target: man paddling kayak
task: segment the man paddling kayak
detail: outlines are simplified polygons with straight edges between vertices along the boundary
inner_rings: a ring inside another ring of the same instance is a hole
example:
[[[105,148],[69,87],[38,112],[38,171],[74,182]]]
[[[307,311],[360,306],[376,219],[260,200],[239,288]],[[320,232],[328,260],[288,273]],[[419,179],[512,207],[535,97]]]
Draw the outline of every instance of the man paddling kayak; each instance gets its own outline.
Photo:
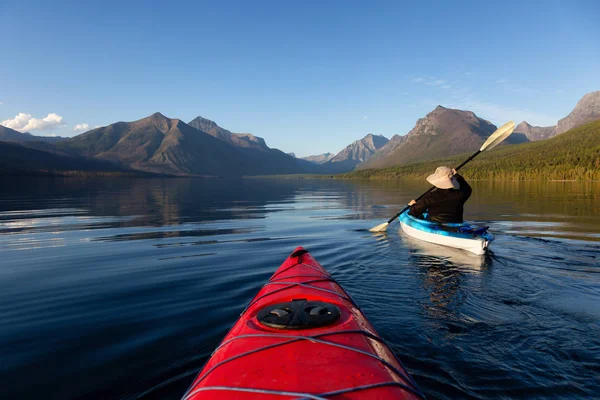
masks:
[[[426,179],[430,184],[434,185],[437,189],[427,193],[418,201],[412,200],[409,203],[410,209],[409,214],[417,218],[423,219],[423,213],[428,213],[427,219],[431,221],[443,223],[463,223],[463,209],[464,203],[468,200],[471,195],[472,191],[471,187],[462,176],[458,175],[455,170],[445,166],[441,166],[436,169],[434,174],[429,175]]]

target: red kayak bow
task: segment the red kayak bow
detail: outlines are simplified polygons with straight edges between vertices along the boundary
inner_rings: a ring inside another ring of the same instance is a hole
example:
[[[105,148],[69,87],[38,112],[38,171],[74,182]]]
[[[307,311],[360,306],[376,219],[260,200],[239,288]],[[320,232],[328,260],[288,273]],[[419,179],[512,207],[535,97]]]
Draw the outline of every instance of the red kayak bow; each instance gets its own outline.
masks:
[[[250,303],[203,368],[184,397],[183,400],[214,399],[412,399],[425,398],[414,381],[347,293],[305,249],[298,247],[285,261]]]

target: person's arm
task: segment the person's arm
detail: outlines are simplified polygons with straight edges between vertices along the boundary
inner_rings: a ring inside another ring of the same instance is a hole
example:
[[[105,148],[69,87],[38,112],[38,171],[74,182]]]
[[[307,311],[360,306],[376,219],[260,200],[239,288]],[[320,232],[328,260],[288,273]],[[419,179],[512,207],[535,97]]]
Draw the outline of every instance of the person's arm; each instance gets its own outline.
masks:
[[[461,175],[455,173],[454,178],[456,179],[459,184],[459,189],[465,201],[470,197],[472,193],[472,189],[470,185],[468,183]]]
[[[410,207],[409,214],[417,218],[422,218],[422,214],[427,210],[427,208],[431,202],[431,194],[434,192],[430,192],[421,198],[417,203],[413,200],[409,203]]]

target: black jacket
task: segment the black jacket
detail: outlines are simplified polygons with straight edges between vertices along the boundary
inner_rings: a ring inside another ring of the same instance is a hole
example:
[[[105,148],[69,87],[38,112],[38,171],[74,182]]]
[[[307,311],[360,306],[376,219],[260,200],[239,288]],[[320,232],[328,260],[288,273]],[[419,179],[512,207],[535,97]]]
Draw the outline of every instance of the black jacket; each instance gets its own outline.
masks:
[[[425,212],[429,213],[428,219],[432,221],[446,223],[459,223],[463,222],[463,209],[464,203],[468,200],[472,192],[472,188],[461,175],[453,175],[460,185],[459,189],[441,189],[437,188],[427,194],[410,208],[409,214],[418,218],[422,218],[422,214]]]

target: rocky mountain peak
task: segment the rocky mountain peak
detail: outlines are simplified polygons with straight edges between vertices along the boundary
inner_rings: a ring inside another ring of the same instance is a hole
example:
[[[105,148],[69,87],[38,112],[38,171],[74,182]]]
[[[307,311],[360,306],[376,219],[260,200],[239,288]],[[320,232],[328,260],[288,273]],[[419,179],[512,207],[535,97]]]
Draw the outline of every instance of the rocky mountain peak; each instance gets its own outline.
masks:
[[[532,124],[531,126],[528,122],[525,121],[523,121],[517,125],[515,129],[516,130],[526,130],[532,128]]]
[[[329,152],[317,155],[312,155],[307,157],[303,157],[302,159],[317,164],[323,164],[327,162],[332,158],[334,157],[334,154],[333,154]]]
[[[369,161],[370,162],[375,162],[376,160],[384,158],[390,154],[407,139],[407,135],[402,135],[395,134],[387,143],[376,151]]]
[[[232,139],[236,145],[243,147],[253,147],[265,150],[269,149],[264,139],[249,133],[232,133]]]
[[[148,117],[147,118],[158,120],[160,120],[169,119],[160,112],[156,112],[154,113]]]
[[[332,172],[345,172],[350,171],[360,164],[371,158],[376,151],[385,145],[388,141],[388,139],[381,135],[368,134],[361,139],[354,142],[347,146],[340,152],[328,161],[325,165]]]
[[[493,126],[490,122],[477,117],[473,112],[447,108],[439,105],[423,118],[418,119],[414,127],[406,136],[408,141],[417,136],[436,136],[444,134],[451,134],[455,130],[460,130],[468,126],[473,127],[468,131],[473,132],[479,132],[483,135]]]
[[[386,138],[382,135],[375,135],[371,133],[370,133],[360,140],[361,143],[369,149],[372,150],[377,150],[383,146],[388,142],[388,139]]]
[[[523,121],[517,125],[511,137],[516,139],[518,134],[524,137],[523,141],[534,141],[547,139],[553,136],[556,126],[543,127],[533,126],[525,121]]]
[[[174,126],[178,124],[181,121],[177,119],[171,119],[159,112],[157,112],[147,117],[130,123],[130,124],[137,129],[141,129],[144,127],[154,127],[164,134],[165,134]]]
[[[209,133],[209,131],[216,128],[221,128],[213,121],[199,116],[194,119],[188,123],[190,125],[204,132]]]
[[[223,128],[222,128],[213,121],[199,116],[188,123],[189,125],[218,139],[237,147],[254,148],[260,150],[270,150],[263,138],[261,138],[249,133],[243,133],[237,134]]]
[[[579,101],[571,113],[566,117],[558,121],[554,135],[557,135],[584,124],[590,122],[600,119],[600,91],[596,91],[584,95]]]
[[[358,168],[380,168],[392,165],[406,164],[444,157],[475,150],[495,131],[496,127],[489,122],[476,116],[473,112],[447,108],[442,106],[438,106],[425,116],[417,121],[413,129],[403,136],[397,136],[379,151],[366,163]]]

